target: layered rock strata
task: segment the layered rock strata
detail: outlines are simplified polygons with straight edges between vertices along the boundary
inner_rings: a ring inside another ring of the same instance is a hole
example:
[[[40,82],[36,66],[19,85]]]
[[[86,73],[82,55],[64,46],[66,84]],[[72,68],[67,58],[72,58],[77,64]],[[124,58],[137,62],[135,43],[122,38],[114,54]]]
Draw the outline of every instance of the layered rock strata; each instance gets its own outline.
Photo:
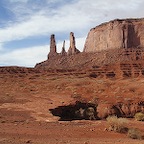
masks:
[[[68,52],[65,51],[65,41],[63,44],[62,51],[59,55],[56,51],[56,47],[53,40],[50,47],[50,55],[54,56],[43,62],[36,65],[36,68],[46,70],[59,71],[63,72],[66,71],[86,71],[91,72],[89,76],[94,78],[101,77],[111,78],[122,77],[144,77],[144,19],[126,19],[124,20],[114,20],[91,29],[87,37],[84,50],[83,52],[79,52],[76,47],[74,34],[71,31],[70,36],[70,46]]]

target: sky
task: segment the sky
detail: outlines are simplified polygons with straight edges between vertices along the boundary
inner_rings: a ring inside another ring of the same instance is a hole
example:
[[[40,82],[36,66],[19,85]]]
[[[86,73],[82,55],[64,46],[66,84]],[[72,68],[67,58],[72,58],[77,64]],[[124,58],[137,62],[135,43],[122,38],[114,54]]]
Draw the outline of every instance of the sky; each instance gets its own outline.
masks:
[[[55,34],[56,41],[57,45],[57,51],[60,52],[62,47],[63,41],[66,40],[66,51],[69,47],[69,36],[70,32],[74,32],[76,40],[76,47],[81,51],[83,51],[85,40],[90,29],[102,23],[107,22],[111,20],[117,19],[132,18],[144,18],[144,0],[81,0],[0,0],[0,66],[15,66],[34,67],[36,63],[46,60],[49,52],[50,35]]]

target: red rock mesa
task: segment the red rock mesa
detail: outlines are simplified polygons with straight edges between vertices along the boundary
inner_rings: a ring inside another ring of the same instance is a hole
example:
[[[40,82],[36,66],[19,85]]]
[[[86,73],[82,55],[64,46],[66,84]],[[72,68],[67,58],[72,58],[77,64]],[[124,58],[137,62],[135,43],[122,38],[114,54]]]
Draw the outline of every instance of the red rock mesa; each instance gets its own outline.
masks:
[[[92,28],[88,34],[84,48],[84,52],[94,52],[104,50],[114,49],[125,48],[133,48],[144,47],[144,19],[132,19],[118,20],[119,19],[111,21],[110,22],[102,24],[94,28]]]
[[[83,52],[80,52],[76,47],[74,33],[70,32],[70,46],[68,52],[65,51],[65,41],[64,41],[61,54],[56,53],[56,45],[54,35],[51,36],[50,51],[49,55],[47,60],[41,63],[36,65],[36,69],[54,70],[67,71],[87,71],[92,72],[92,77],[133,77],[144,76],[144,19],[130,19],[118,20],[118,19],[100,25],[93,28],[89,32],[85,43]]]

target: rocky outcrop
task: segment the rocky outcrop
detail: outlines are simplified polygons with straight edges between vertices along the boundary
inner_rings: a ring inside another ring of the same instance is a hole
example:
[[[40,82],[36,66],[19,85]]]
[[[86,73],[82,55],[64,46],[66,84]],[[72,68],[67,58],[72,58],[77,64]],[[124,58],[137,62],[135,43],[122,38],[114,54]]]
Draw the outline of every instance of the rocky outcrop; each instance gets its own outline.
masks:
[[[94,53],[82,53],[84,52],[74,55],[58,56],[52,59],[50,59],[42,63],[36,65],[36,69],[53,70],[53,71],[57,70],[64,71],[87,71],[89,75],[89,77],[94,78],[122,78],[139,77],[143,77],[144,75],[144,49],[142,48],[140,49],[111,49],[111,50]]]
[[[77,101],[76,100],[75,104],[71,104],[66,106],[67,105],[61,106],[59,106],[53,109],[50,109],[50,111],[54,116],[58,116],[61,118],[58,120],[62,121],[61,120],[63,121],[68,120],[72,121],[70,120],[83,120],[81,119],[90,120],[95,120],[96,118],[96,107],[98,107],[94,104],[88,103],[84,103]]]
[[[127,49],[128,48],[135,48],[144,47],[144,19],[128,19],[122,20],[116,19],[118,20],[111,21],[107,23],[102,24],[90,30],[87,37],[84,48],[84,52],[95,52],[103,50],[116,49],[123,48]]]
[[[70,46],[68,51],[68,55],[71,55],[76,54],[80,52],[76,47],[75,39],[74,34],[72,31],[70,34]]]
[[[140,102],[134,102],[136,103],[130,102],[124,103],[108,104],[98,104],[97,109],[97,116],[101,119],[103,119],[111,115],[115,115],[119,117],[134,117],[134,115],[138,112],[143,112],[144,104],[144,102],[142,101]]]
[[[57,49],[56,45],[55,36],[54,34],[51,35],[50,40],[50,51],[48,55],[48,60],[52,58],[52,59],[56,58],[54,59],[58,59],[59,56],[63,56],[72,55],[80,53],[80,52],[76,47],[75,39],[74,34],[72,31],[70,34],[70,46],[68,52],[66,52],[65,47],[65,40],[63,43],[62,49],[61,53],[57,53]]]
[[[130,118],[134,117],[137,112],[143,112],[144,106],[144,101],[130,102],[112,103],[94,103],[96,104],[90,103],[83,103],[78,101],[74,104],[66,105],[57,107],[53,109],[50,109],[51,113],[55,116],[59,116],[60,118],[60,120],[75,120],[80,119],[78,120],[84,119],[89,120],[104,119],[110,116],[114,115],[118,117],[125,117]]]
[[[57,55],[56,45],[55,36],[53,33],[50,38],[50,51],[48,55],[48,58],[52,57]]]
[[[70,46],[68,52],[65,51],[65,40],[60,54],[56,52],[56,45],[54,35],[51,36],[51,43],[49,56],[48,60],[45,61],[36,65],[36,69],[50,70],[55,71],[55,70],[62,71],[89,71],[88,76],[94,78],[117,78],[140,77],[144,77],[144,19],[126,19],[122,20],[117,20],[111,21],[107,23],[102,24],[94,28],[89,32],[85,45],[84,52],[80,52],[76,47],[75,39],[73,31],[70,34]]]

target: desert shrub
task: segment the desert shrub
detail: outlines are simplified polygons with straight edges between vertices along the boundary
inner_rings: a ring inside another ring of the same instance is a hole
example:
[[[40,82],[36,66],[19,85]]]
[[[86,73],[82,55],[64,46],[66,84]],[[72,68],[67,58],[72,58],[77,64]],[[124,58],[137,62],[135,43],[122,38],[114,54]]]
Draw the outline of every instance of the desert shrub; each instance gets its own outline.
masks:
[[[127,124],[128,123],[127,119],[123,118],[117,118],[117,116],[110,116],[108,117],[107,118],[108,126],[108,130],[111,131],[113,131],[122,133],[126,133],[128,131]]]
[[[95,111],[93,107],[88,107],[85,112],[85,115],[87,119],[91,120],[95,120]]]
[[[137,113],[136,112],[135,116],[134,116],[137,121],[144,121],[144,114],[141,112]]]
[[[140,130],[135,128],[132,128],[128,130],[128,137],[132,138],[133,139],[143,139],[143,138],[142,134]]]

